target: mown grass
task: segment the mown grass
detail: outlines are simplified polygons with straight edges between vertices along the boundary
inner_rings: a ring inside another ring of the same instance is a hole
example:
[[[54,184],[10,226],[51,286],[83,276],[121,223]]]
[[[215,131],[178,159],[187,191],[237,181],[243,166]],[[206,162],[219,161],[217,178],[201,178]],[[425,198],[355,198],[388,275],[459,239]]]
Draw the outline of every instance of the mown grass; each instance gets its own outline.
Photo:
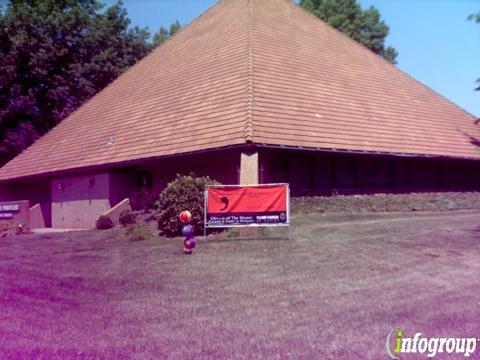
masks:
[[[429,336],[479,336],[478,322],[480,281],[480,213],[454,213],[411,215],[298,215],[294,217],[293,241],[278,236],[247,240],[223,236],[199,243],[193,256],[182,255],[182,239],[157,239],[141,242],[128,242],[121,229],[50,235],[33,235],[0,239],[0,358],[246,358],[380,359],[385,358],[384,344],[386,335],[392,328],[399,326],[408,334],[419,331]]]

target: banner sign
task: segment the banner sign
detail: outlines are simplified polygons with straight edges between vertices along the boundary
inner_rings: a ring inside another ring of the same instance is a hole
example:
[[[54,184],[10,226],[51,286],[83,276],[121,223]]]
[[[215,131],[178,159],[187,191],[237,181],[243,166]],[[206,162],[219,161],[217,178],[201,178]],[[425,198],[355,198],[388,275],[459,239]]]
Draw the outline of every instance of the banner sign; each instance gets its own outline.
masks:
[[[262,226],[266,226],[283,225],[288,226],[290,222],[289,215],[289,195],[288,184],[272,184],[272,185],[238,186],[209,186],[206,191],[205,221],[206,227]]]

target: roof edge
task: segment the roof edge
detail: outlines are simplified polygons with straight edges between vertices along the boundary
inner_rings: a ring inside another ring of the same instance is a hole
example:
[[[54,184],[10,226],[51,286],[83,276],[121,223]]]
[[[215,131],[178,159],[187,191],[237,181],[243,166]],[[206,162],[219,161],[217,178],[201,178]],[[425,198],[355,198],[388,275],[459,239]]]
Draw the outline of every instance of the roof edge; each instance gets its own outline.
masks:
[[[259,148],[268,148],[297,150],[315,152],[331,153],[344,154],[367,155],[390,156],[405,158],[417,158],[437,160],[457,160],[480,161],[480,157],[458,156],[431,154],[426,154],[408,153],[380,151],[364,150],[342,149],[333,148],[311,147],[305,146],[283,145],[263,143],[255,143],[255,146]]]
[[[89,173],[107,170],[117,170],[125,167],[141,165],[153,161],[178,157],[181,156],[190,156],[199,154],[225,150],[235,150],[250,149],[256,145],[249,143],[238,143],[240,144],[235,144],[218,147],[172,154],[166,155],[154,156],[143,158],[96,165],[75,167],[30,175],[4,179],[0,179],[0,185],[21,181],[25,181],[44,178],[58,177],[74,175],[84,173]]]
[[[90,173],[107,170],[117,170],[125,167],[142,165],[154,161],[185,156],[191,156],[199,154],[225,150],[238,150],[267,149],[296,150],[309,152],[362,155],[387,156],[401,158],[414,158],[436,160],[454,160],[475,161],[480,163],[480,157],[456,156],[428,154],[403,153],[393,152],[387,152],[364,150],[357,150],[300,146],[271,144],[265,143],[257,143],[250,141],[250,142],[219,147],[160,156],[156,156],[140,159],[135,159],[113,163],[67,169],[8,179],[0,179],[0,185],[31,180],[38,180],[42,178],[60,177],[80,174],[85,173]]]

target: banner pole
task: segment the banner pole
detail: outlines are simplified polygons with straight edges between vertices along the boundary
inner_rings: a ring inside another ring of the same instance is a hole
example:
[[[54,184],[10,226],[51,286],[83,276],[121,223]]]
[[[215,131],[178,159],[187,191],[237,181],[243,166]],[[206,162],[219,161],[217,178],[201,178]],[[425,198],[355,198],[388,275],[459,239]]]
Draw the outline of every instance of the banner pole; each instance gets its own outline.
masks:
[[[207,200],[208,186],[204,193],[204,235],[203,240],[205,243],[206,239],[206,230],[207,222],[206,224],[207,214]]]
[[[287,187],[288,191],[288,197],[287,201],[288,211],[287,215],[288,217],[288,239],[290,242],[291,238],[291,227],[290,210],[290,188],[288,183]]]

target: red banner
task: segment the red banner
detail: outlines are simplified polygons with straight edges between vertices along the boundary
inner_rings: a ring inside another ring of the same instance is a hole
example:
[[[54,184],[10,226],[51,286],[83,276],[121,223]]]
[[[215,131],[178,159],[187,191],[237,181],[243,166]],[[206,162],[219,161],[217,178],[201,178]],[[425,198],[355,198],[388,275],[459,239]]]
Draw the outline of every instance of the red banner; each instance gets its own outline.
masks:
[[[230,226],[260,224],[277,224],[288,223],[288,185],[283,184],[279,185],[238,186],[216,186],[208,187],[206,195],[206,222],[207,226],[220,226],[225,225]]]

